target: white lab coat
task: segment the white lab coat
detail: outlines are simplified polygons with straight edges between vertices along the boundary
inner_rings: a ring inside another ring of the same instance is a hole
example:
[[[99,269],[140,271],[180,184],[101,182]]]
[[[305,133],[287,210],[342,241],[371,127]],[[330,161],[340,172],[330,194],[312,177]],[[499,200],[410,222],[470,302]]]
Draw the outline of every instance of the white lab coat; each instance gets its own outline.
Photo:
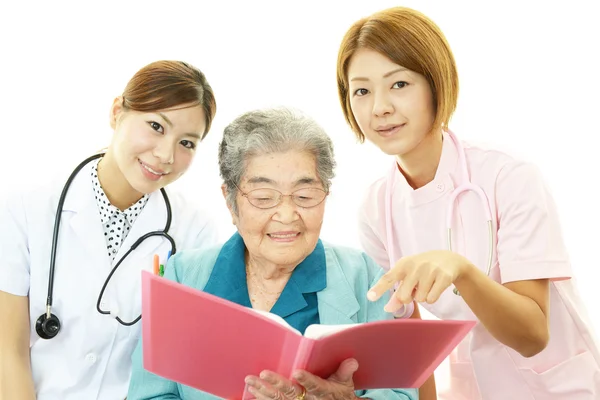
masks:
[[[123,326],[109,315],[102,315],[96,311],[97,298],[108,274],[137,238],[150,231],[164,229],[167,211],[160,191],[152,193],[148,202],[136,221],[112,263],[108,257],[98,209],[94,196],[90,175],[91,164],[87,164],[74,179],[65,201],[60,229],[54,283],[53,313],[61,319],[61,330],[55,338],[49,340],[41,339],[35,331],[36,319],[45,312],[53,226],[57,205],[64,182],[14,197],[0,211],[0,257],[1,263],[0,290],[10,293],[30,297],[30,340],[32,369],[38,400],[113,400],[126,398],[131,368],[131,356],[141,332],[141,321],[130,327]],[[170,248],[169,242],[162,237],[145,240],[119,267],[106,288],[101,305],[103,309],[114,310],[123,321],[132,321],[141,313],[141,269],[151,270],[154,253],[164,261]],[[186,202],[183,197],[167,189],[172,209],[172,221],[169,233],[175,240],[178,251],[188,248],[210,246],[218,239],[215,225],[205,212],[196,206],[200,201]]]

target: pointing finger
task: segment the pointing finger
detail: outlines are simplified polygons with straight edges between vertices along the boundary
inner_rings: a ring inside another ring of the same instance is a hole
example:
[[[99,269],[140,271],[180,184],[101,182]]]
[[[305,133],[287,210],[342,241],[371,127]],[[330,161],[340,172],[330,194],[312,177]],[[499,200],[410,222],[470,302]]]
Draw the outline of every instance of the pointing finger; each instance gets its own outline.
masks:
[[[403,269],[402,264],[398,263],[394,268],[384,274],[371,289],[367,292],[367,298],[371,301],[376,301],[385,293],[390,290],[394,287],[396,283],[400,282],[405,276]]]

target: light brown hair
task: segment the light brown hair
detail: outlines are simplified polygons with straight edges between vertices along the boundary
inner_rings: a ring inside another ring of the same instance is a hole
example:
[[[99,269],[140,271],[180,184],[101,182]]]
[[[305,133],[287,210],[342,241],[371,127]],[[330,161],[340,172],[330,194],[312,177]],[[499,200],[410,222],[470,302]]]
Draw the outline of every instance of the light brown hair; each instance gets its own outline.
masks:
[[[446,128],[457,104],[459,86],[455,60],[445,36],[436,24],[420,12],[404,7],[396,7],[380,11],[354,23],[346,33],[338,51],[337,72],[338,95],[346,120],[360,141],[364,142],[365,138],[356,121],[351,109],[349,93],[348,68],[352,56],[360,49],[368,49],[376,51],[389,58],[392,62],[424,76],[429,83],[432,92],[436,115],[432,129]]]
[[[216,112],[216,103],[213,91],[205,76],[200,70],[189,64],[181,61],[156,61],[140,69],[129,81],[123,93],[123,106],[125,110],[132,110],[140,112],[153,112],[177,107],[183,105],[195,106],[200,105],[204,110],[206,127],[202,136],[202,140],[209,131]]]

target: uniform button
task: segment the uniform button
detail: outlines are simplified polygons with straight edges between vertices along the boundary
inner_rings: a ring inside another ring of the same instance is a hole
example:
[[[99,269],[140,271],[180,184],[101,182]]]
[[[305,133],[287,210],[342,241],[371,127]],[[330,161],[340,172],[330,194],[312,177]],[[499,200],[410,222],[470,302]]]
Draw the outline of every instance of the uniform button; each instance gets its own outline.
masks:
[[[117,250],[116,249],[112,249],[112,253],[115,254],[116,254]]]
[[[436,186],[436,191],[441,192],[443,192],[445,188],[445,185],[442,183],[438,183]]]
[[[90,353],[86,355],[85,358],[88,363],[88,364],[93,365],[97,360],[97,356],[95,354],[91,353]]]

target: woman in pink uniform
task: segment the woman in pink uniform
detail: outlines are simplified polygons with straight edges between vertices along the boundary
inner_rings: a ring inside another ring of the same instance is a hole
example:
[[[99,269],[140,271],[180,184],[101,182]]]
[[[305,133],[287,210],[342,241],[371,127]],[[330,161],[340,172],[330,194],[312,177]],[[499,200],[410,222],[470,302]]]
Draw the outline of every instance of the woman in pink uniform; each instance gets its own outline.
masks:
[[[364,250],[389,272],[372,288],[369,299],[376,300],[384,291],[397,288],[385,310],[410,316],[418,313],[416,302],[440,319],[475,319],[480,322],[450,357],[451,382],[448,392],[439,394],[442,399],[528,400],[533,399],[600,400],[600,352],[575,285],[554,202],[535,166],[497,150],[472,146],[458,140],[447,125],[457,103],[458,79],[454,57],[442,32],[433,22],[419,12],[405,8],[391,8],[355,22],[344,36],[338,55],[337,77],[340,100],[347,121],[360,140],[367,139],[394,158],[388,173],[370,186],[360,211],[360,234]]]

